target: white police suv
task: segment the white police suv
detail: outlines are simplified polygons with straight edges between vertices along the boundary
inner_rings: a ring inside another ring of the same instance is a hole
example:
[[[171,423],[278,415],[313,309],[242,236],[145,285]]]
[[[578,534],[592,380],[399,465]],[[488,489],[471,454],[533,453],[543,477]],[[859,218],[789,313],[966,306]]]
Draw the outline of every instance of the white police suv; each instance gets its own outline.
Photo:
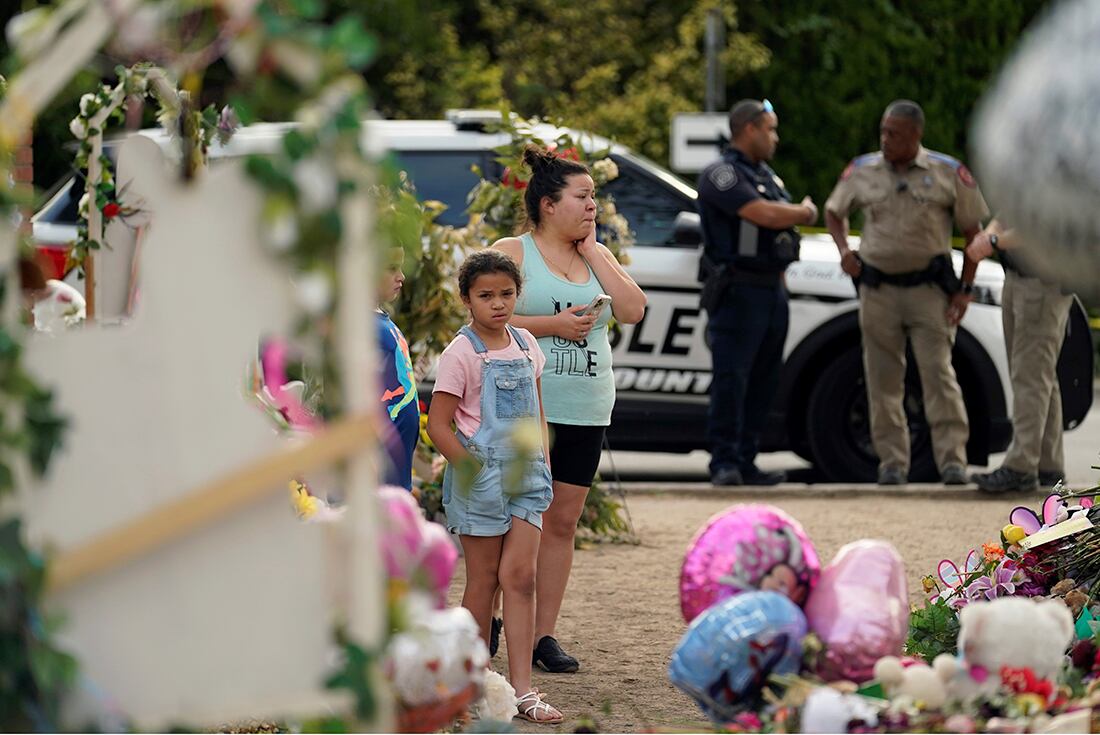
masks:
[[[711,357],[705,342],[705,313],[700,309],[697,277],[701,240],[694,189],[663,168],[619,145],[610,146],[621,175],[606,187],[637,236],[628,270],[649,297],[645,318],[636,325],[623,325],[612,341],[618,398],[608,436],[613,449],[684,452],[704,448]],[[802,239],[801,260],[789,266],[790,326],[779,389],[762,442],[762,451],[793,451],[814,464],[823,476],[833,481],[874,481],[877,462],[870,443],[868,410],[861,362],[856,293],[851,281],[841,270],[835,246],[827,235],[807,234]],[[443,224],[464,225],[466,196],[479,179],[470,169],[474,163],[491,178],[503,175],[493,149],[509,142],[505,134],[485,132],[491,117],[465,110],[440,121],[370,121],[366,130],[373,146],[384,146],[396,156],[424,199],[440,200],[449,207],[439,218]],[[953,360],[971,421],[968,457],[972,464],[985,465],[989,454],[1006,449],[1011,437],[1011,394],[999,306],[1003,272],[997,264],[983,261],[977,272],[975,299],[959,328]],[[1085,311],[1075,303],[1059,365],[1065,426],[1072,429],[1083,420],[1092,403],[1093,350]],[[80,194],[70,181],[63,183],[34,217],[34,232],[40,248],[55,253],[75,237],[76,207]],[[936,476],[915,362],[910,358],[906,402],[913,447],[913,478],[933,480]],[[242,128],[226,149],[212,148],[213,158],[269,149],[287,128],[280,123]],[[548,126],[536,133],[550,141],[560,132]],[[955,252],[956,270],[961,270],[961,254]],[[593,138],[599,148],[609,143]]]

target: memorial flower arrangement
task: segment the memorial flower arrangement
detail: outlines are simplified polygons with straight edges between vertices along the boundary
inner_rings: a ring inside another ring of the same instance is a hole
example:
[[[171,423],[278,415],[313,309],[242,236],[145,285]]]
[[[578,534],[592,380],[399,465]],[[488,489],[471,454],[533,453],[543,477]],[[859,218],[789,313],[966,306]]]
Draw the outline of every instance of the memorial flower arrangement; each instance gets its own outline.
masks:
[[[671,681],[696,699],[722,732],[1088,732],[1100,724],[1100,606],[1093,601],[1100,581],[1100,512],[1092,503],[1100,488],[1073,491],[1057,486],[1036,511],[1024,504],[1013,509],[998,538],[972,548],[960,564],[946,558],[921,582],[926,602],[909,610],[904,584],[891,593],[902,560],[870,541],[846,545],[814,580],[808,601],[799,609],[795,599],[768,592],[764,580],[742,579],[742,590],[712,603],[694,619],[672,658]],[[741,519],[762,506],[741,506],[722,513],[701,530],[685,562],[681,593],[706,594],[715,556],[708,548],[744,549],[760,540],[741,531]],[[761,657],[752,651],[768,651],[780,637],[787,642],[788,657]],[[727,540],[713,547],[715,528]]]

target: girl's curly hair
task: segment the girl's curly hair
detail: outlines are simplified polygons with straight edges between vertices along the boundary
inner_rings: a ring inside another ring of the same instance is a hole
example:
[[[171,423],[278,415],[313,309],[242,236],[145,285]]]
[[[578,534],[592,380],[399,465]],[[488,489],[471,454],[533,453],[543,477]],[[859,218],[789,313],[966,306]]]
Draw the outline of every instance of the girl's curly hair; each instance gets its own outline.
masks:
[[[512,278],[516,284],[517,296],[522,289],[523,277],[517,264],[511,257],[499,251],[490,249],[484,249],[471,254],[463,263],[459,270],[458,277],[459,291],[462,297],[468,297],[472,283],[480,275],[496,273],[502,273]]]

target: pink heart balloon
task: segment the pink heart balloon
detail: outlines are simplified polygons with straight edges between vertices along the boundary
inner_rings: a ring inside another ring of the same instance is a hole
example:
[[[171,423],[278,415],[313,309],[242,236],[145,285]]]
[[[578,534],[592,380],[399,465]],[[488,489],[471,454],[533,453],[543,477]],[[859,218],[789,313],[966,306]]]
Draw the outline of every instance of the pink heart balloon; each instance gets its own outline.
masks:
[[[828,681],[844,679],[861,682],[871,679],[874,663],[883,656],[890,655],[900,656],[908,633],[909,614],[907,584],[902,559],[892,545],[882,541],[862,540],[845,545],[823,571],[804,609],[810,628],[818,636],[827,648],[817,673]]]
[[[749,590],[768,590],[780,592],[801,606],[816,581],[820,566],[816,550],[798,522],[780,509],[766,505],[737,505],[715,515],[696,533],[684,558],[680,581],[680,603],[685,621],[690,622],[705,610],[720,601]]]

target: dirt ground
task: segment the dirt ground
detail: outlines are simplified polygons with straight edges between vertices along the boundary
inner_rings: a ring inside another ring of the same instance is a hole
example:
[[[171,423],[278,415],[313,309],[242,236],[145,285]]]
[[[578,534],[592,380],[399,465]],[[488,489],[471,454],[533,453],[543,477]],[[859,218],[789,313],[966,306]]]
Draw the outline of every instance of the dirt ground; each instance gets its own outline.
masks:
[[[549,674],[536,669],[534,683],[566,717],[560,726],[535,726],[516,719],[513,724],[522,732],[571,732],[582,718],[592,718],[601,732],[634,732],[655,729],[695,730],[706,725],[695,703],[668,683],[666,672],[670,654],[685,629],[678,603],[678,577],[683,554],[694,532],[713,514],[739,502],[770,502],[800,520],[825,564],[845,542],[874,537],[892,542],[906,561],[911,601],[920,601],[920,576],[931,573],[945,556],[961,562],[968,549],[996,538],[1012,507],[1019,504],[1039,505],[1041,496],[995,500],[953,496],[937,498],[875,496],[811,498],[779,493],[748,498],[647,495],[628,495],[628,507],[642,545],[601,545],[578,552],[557,631],[562,647],[581,661],[581,670],[574,674]],[[465,575],[461,561],[451,589],[451,603],[459,603]],[[504,643],[493,665],[507,676]]]

